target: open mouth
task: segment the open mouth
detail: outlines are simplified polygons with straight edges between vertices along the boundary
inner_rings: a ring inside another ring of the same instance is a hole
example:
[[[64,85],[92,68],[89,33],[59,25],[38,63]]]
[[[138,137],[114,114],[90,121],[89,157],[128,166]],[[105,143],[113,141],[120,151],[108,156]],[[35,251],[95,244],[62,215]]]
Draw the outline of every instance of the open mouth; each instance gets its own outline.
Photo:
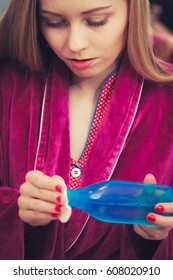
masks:
[[[83,70],[84,69],[91,67],[95,61],[95,58],[91,58],[93,59],[85,59],[81,60],[73,59],[69,59],[69,62],[72,67]]]

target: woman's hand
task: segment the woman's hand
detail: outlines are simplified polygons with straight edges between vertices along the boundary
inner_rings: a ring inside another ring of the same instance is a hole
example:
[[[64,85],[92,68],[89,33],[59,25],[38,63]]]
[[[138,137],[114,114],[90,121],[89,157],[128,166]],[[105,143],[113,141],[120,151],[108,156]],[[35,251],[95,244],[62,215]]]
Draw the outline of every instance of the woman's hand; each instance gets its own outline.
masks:
[[[149,213],[147,216],[147,220],[153,224],[154,224],[158,225],[154,227],[152,226],[146,226],[134,225],[134,231],[141,236],[146,239],[151,240],[161,240],[167,238],[169,232],[173,227],[173,216],[163,216],[158,214],[161,213],[166,213],[173,214],[173,202],[171,203],[160,203],[155,206],[155,210],[159,213],[157,214],[153,213]],[[155,184],[156,184],[156,180],[154,176],[150,174],[147,174],[144,180],[144,183]]]
[[[49,224],[53,220],[59,219],[60,221],[65,222],[68,220],[71,214],[71,209],[68,205],[67,197],[66,192],[66,186],[63,179],[59,176],[55,176],[51,177],[47,176],[40,171],[34,170],[36,171],[31,171],[26,174],[26,182],[20,186],[20,196],[18,200],[19,212],[19,217],[25,222],[33,226],[41,226]]]

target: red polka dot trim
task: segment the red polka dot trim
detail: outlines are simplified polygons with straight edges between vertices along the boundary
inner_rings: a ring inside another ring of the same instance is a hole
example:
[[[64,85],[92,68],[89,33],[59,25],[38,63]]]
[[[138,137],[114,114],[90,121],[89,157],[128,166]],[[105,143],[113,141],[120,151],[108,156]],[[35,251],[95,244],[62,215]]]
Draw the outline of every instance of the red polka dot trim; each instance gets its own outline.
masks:
[[[107,111],[112,94],[114,85],[116,81],[117,75],[118,77],[118,72],[114,72],[108,79],[106,83],[104,85],[99,95],[93,120],[89,134],[88,140],[84,150],[83,153],[78,161],[75,160],[71,158],[70,178],[69,183],[69,188],[74,189],[75,189],[81,186],[80,185],[82,177],[82,171],[83,171],[89,154],[96,135],[101,124]]]

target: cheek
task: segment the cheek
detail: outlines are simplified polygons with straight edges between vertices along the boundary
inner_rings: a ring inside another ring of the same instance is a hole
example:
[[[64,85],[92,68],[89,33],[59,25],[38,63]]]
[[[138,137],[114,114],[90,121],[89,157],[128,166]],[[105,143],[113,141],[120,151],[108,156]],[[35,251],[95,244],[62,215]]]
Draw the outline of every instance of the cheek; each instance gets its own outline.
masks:
[[[41,31],[44,38],[47,42],[49,44],[53,44],[53,42],[54,42],[56,37],[53,31],[52,31],[48,28],[42,28]]]
[[[101,36],[96,40],[97,42],[97,46],[98,48],[109,49],[120,49],[124,47],[126,41],[127,35],[127,26],[122,26],[119,28],[115,28],[115,24],[111,24],[113,25],[109,26],[109,29],[105,30],[105,32],[101,34]]]
[[[53,32],[43,31],[42,34],[47,43],[53,51],[57,53],[61,50],[62,46],[63,42],[62,44],[62,40],[59,40],[59,39],[55,33]]]
[[[127,33],[126,29],[124,30],[122,30],[124,31],[118,34],[117,35],[117,36],[112,39],[112,46],[116,47],[115,48],[115,49],[120,50],[122,50],[125,46],[127,38]]]
[[[126,40],[126,37],[121,34],[118,38],[117,36],[115,37],[109,37],[109,39],[108,40],[104,40],[102,39],[98,45],[97,43],[97,47],[99,51],[99,48],[103,48],[102,49],[108,57],[109,56],[112,54],[116,53],[120,51],[124,48]],[[107,51],[110,50],[109,52]]]
[[[51,38],[49,32],[45,31],[47,30],[41,29],[41,32],[43,37],[48,44],[49,46],[50,44],[51,39],[50,41]]]

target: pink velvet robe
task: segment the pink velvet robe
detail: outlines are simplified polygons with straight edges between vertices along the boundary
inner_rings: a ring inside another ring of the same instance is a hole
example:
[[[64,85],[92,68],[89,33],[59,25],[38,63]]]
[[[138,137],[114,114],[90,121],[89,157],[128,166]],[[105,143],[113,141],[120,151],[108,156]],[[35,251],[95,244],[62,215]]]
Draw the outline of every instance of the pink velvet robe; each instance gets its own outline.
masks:
[[[173,230],[166,239],[161,241],[146,240],[134,233],[132,225],[110,224],[96,220],[82,211],[74,209],[69,222],[65,224],[55,221],[44,227],[33,227],[23,223],[18,216],[17,199],[19,195],[19,186],[24,182],[27,171],[36,168],[51,176],[56,174],[62,176],[68,185],[70,164],[69,114],[68,87],[68,71],[62,62],[55,59],[47,75],[43,76],[35,73],[26,73],[19,65],[16,69],[1,64],[0,71],[0,259],[123,259],[173,259]],[[126,57],[122,64],[107,113],[94,142],[82,178],[82,187],[100,181],[112,179],[118,179],[142,182],[144,177],[147,173],[152,173],[160,184],[172,185],[173,177],[173,85],[156,85],[143,80],[133,69]]]

